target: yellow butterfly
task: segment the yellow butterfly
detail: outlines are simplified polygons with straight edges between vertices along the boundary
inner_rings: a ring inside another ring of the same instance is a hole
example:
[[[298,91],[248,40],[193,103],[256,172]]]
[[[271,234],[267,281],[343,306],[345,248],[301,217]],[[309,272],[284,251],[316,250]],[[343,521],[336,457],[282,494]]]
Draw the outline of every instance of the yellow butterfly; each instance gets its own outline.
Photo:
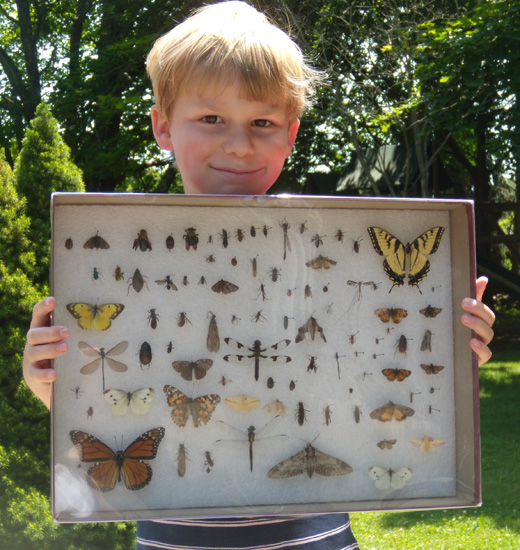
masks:
[[[425,435],[421,438],[416,438],[411,440],[410,443],[415,446],[419,448],[425,452],[429,452],[430,449],[435,449],[445,444],[445,442],[443,439],[430,437],[430,436]]]
[[[243,411],[248,412],[252,410],[257,406],[261,404],[261,400],[255,397],[243,395],[230,396],[232,397],[225,398],[225,402],[236,411],[239,412]]]
[[[408,273],[408,284],[419,288],[418,283],[425,278],[430,269],[430,263],[426,256],[435,253],[439,247],[441,238],[444,232],[444,227],[437,226],[424,232],[413,241],[405,245],[389,232],[378,227],[369,227],[367,230],[371,238],[374,249],[380,255],[385,257],[383,264],[385,272],[393,283],[390,293],[394,286],[403,286],[406,273],[407,257],[409,262]]]
[[[125,306],[121,304],[109,303],[108,304],[94,305],[86,303],[71,303],[66,305],[67,310],[78,320],[78,324],[82,329],[89,330],[105,330],[109,329],[113,320],[124,310]]]

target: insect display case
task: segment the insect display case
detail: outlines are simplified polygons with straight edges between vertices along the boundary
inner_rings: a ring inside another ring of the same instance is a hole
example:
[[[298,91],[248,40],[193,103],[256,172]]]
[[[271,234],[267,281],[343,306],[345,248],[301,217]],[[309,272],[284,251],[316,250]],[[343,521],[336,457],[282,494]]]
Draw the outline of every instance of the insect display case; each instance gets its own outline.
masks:
[[[470,332],[460,324],[462,298],[474,295],[475,265],[472,203],[467,201],[364,199],[290,196],[195,196],[57,193],[53,195],[52,286],[57,302],[53,323],[70,327],[69,352],[54,361],[58,374],[53,397],[53,513],[58,521],[101,521],[123,519],[407,509],[477,505],[481,502],[478,407],[478,365],[469,348]]]

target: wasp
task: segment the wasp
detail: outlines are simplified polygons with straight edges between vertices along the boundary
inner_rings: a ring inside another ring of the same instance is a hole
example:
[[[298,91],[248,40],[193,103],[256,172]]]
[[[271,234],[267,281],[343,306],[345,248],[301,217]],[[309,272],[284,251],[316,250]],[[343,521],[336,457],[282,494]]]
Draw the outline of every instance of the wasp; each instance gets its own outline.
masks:
[[[134,250],[140,249],[142,251],[151,251],[152,247],[151,243],[148,237],[147,231],[145,229],[141,229],[138,234],[137,238],[134,240],[133,247]]]

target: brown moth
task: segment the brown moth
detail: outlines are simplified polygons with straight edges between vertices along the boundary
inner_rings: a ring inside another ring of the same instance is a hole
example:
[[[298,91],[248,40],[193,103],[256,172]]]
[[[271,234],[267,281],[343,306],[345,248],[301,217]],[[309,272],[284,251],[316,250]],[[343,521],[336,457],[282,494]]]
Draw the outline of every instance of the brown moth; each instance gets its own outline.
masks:
[[[197,381],[205,377],[208,370],[212,367],[213,363],[212,359],[199,359],[195,361],[180,360],[172,362],[172,365],[175,371],[180,373],[183,379],[190,381],[193,380],[193,375]]]
[[[323,476],[340,476],[349,474],[353,471],[352,467],[344,461],[320,451],[308,443],[304,450],[284,460],[272,468],[267,474],[268,478],[275,479],[287,478],[307,474],[310,479],[314,473]]]
[[[426,372],[426,374],[432,375],[430,374],[437,374],[442,371],[445,367],[440,365],[428,364],[420,364],[421,368]]]
[[[209,324],[207,339],[207,347],[208,351],[215,353],[219,351],[220,347],[220,342],[218,328],[216,320],[216,315],[210,312],[211,318]]]
[[[295,343],[301,342],[306,336],[308,333],[312,341],[315,338],[317,332],[326,343],[327,341],[323,329],[318,323],[316,319],[311,316],[306,322],[305,324],[298,328],[298,333],[295,339]]]
[[[244,395],[236,395],[225,398],[225,403],[237,412],[249,412],[261,404],[261,400],[255,397]]]
[[[390,440],[385,439],[380,441],[376,444],[382,451],[386,449],[391,450],[398,440],[394,439]]]
[[[107,241],[98,234],[100,232],[95,232],[97,234],[91,237],[84,243],[83,247],[86,249],[109,249],[110,247]]]
[[[329,269],[338,263],[334,260],[330,259],[330,258],[319,255],[319,256],[305,263],[306,267],[310,267],[315,270],[324,269]]]
[[[284,415],[286,414],[288,410],[286,406],[280,401],[276,400],[264,406],[263,409],[264,410],[269,414],[277,416],[278,415]]]
[[[434,318],[439,314],[442,312],[442,308],[434,307],[430,305],[427,306],[419,311],[422,315],[428,318]]]
[[[235,292],[240,289],[238,286],[228,281],[221,279],[211,287],[212,291],[216,293],[221,293],[225,295]]]
[[[432,349],[431,346],[431,337],[433,333],[430,330],[426,330],[421,344],[421,351],[430,351],[430,353]]]
[[[370,413],[370,417],[377,420],[381,422],[387,422],[393,419],[400,422],[404,421],[408,417],[412,417],[415,413],[414,409],[404,405],[396,404],[391,401],[382,406],[374,410]]]

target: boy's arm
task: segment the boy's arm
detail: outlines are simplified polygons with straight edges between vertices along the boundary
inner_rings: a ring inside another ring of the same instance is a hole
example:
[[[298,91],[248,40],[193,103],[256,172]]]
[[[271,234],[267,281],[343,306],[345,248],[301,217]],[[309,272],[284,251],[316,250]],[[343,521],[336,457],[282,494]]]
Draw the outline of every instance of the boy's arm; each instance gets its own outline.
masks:
[[[53,297],[47,297],[34,306],[30,328],[27,334],[27,340],[24,352],[23,363],[23,372],[26,383],[36,396],[50,409],[52,383],[56,380],[57,372],[51,368],[50,360],[62,355],[68,351],[68,345],[64,340],[70,336],[69,328],[62,326],[50,326],[50,314],[57,304]]]
[[[466,311],[461,318],[462,324],[474,331],[478,338],[471,338],[470,345],[473,351],[477,354],[480,366],[485,363],[491,358],[492,353],[488,346],[494,336],[494,332],[491,328],[495,320],[495,314],[490,308],[481,302],[483,294],[489,280],[485,277],[479,277],[476,282],[476,299],[466,298],[462,301],[462,308]]]

